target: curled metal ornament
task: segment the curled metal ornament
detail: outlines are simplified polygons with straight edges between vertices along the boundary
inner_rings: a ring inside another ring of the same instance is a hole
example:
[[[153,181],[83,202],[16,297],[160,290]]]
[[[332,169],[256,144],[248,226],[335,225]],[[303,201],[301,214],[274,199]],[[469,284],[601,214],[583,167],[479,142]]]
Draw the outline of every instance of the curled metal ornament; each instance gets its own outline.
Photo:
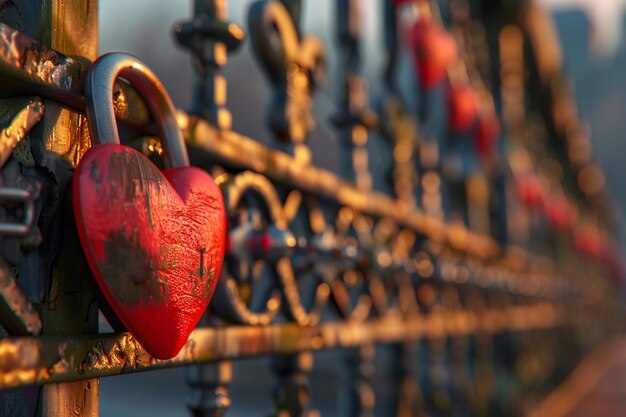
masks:
[[[280,279],[287,303],[286,308],[288,317],[293,320],[303,325],[317,325],[332,293],[330,287],[323,277],[328,266],[328,260],[326,256],[328,249],[315,233],[310,223],[311,219],[308,215],[307,201],[303,201],[299,192],[292,191],[287,197],[284,207],[286,213],[289,212],[290,224],[290,230],[294,231],[296,242],[296,247],[293,255],[290,259],[286,259],[278,266]],[[296,192],[299,198],[294,198]]]
[[[240,324],[261,325],[268,325],[279,312],[281,301],[280,293],[276,289],[276,284],[266,276],[258,276],[264,273],[258,267],[263,261],[262,254],[257,257],[255,254],[269,249],[265,243],[269,237],[264,240],[262,231],[263,225],[260,210],[266,211],[268,218],[264,224],[273,224],[279,227],[284,226],[280,201],[272,184],[264,177],[247,171],[233,177],[222,185],[228,212],[239,213],[238,219],[230,218],[228,236],[228,249],[223,270],[222,277],[218,282],[211,308],[221,316]],[[259,197],[262,207],[245,207],[245,194],[252,192]],[[255,281],[263,287],[254,286]],[[251,301],[259,305],[250,305]],[[252,288],[256,290],[252,295]]]
[[[332,255],[325,260],[325,269],[322,273],[322,278],[331,288],[330,301],[340,317],[354,321],[364,321],[369,317],[372,307],[372,298],[364,281],[361,267],[364,259],[362,243],[353,232],[351,226],[353,211],[347,207],[341,207],[335,223],[327,222],[324,217],[320,216],[320,227],[325,235],[319,236],[327,241],[326,245],[330,243],[333,250],[329,252],[326,246],[326,253]]]
[[[273,95],[268,116],[269,125],[279,139],[301,144],[316,125],[312,113],[312,95],[314,90],[324,79],[326,71],[325,49],[319,38],[308,36],[300,39],[296,25],[286,6],[275,0],[262,0],[252,4],[249,13],[249,27],[253,51],[273,86]]]
[[[232,219],[229,234],[229,246],[224,277],[216,290],[221,296],[216,297],[212,308],[223,317],[242,324],[268,324],[273,320],[282,304],[282,310],[288,320],[308,326],[317,324],[325,307],[330,299],[342,317],[360,321],[365,320],[371,311],[372,301],[367,282],[352,282],[348,277],[358,276],[360,272],[355,269],[360,263],[355,245],[352,256],[344,250],[345,243],[333,237],[335,232],[324,224],[323,216],[316,212],[316,220],[304,215],[305,222],[317,222],[315,226],[305,226],[310,230],[321,230],[308,242],[306,238],[307,234],[295,235],[288,229],[303,217],[294,215],[301,200],[296,194],[291,193],[282,204],[274,187],[264,176],[244,171],[223,184],[229,210],[239,215]],[[316,260],[305,265],[302,261],[311,257]],[[265,280],[265,284],[252,285],[256,280]],[[246,199],[251,193],[255,196],[245,205]],[[354,259],[354,263],[344,263],[350,258]],[[300,282],[311,278],[307,284]]]
[[[296,239],[287,226],[292,210],[297,210],[300,200],[296,194],[291,194],[283,206],[273,185],[263,176],[249,172],[243,172],[224,184],[227,204],[232,213],[240,210],[239,219],[232,221],[229,233],[229,253],[226,260],[226,270],[228,271],[216,290],[225,297],[217,297],[212,308],[225,314],[236,322],[244,324],[267,324],[273,320],[281,306],[288,319],[302,325],[312,325],[317,323],[328,298],[329,290],[327,284],[319,283],[313,291],[314,302],[312,307],[306,308],[296,280],[291,257],[297,245]],[[252,192],[260,201],[260,207],[252,205],[241,209],[247,194]],[[271,282],[255,286],[251,281],[255,280],[254,273],[270,275],[263,277],[255,277],[260,280],[271,278]],[[265,303],[264,308],[254,307],[248,304],[254,299]],[[250,292],[265,292],[259,295]],[[263,264],[267,270],[261,270]],[[264,211],[266,219],[262,219]]]

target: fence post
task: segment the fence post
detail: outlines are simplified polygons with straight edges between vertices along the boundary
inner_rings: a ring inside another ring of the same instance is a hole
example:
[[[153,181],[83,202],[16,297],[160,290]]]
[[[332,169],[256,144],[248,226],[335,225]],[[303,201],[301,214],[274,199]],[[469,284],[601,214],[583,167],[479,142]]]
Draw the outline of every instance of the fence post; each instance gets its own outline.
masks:
[[[22,292],[26,295],[41,318],[41,333],[45,335],[78,334],[98,331],[96,293],[80,248],[74,226],[70,192],[73,168],[90,145],[85,117],[49,100],[44,100],[44,118],[22,142],[21,146],[29,156],[10,162],[15,167],[13,172],[3,171],[0,175],[4,179],[17,175],[39,184],[41,191],[35,204],[32,239],[29,245],[3,237],[0,257],[7,260]],[[59,52],[92,60],[96,58],[98,45],[98,1],[70,0],[16,0],[3,5],[0,20]],[[91,379],[78,382],[51,384],[41,388],[29,388],[2,392],[0,401],[6,405],[0,412],[8,416],[98,416],[98,379]],[[5,115],[15,114],[17,103],[24,102],[23,98],[0,100],[0,112]]]

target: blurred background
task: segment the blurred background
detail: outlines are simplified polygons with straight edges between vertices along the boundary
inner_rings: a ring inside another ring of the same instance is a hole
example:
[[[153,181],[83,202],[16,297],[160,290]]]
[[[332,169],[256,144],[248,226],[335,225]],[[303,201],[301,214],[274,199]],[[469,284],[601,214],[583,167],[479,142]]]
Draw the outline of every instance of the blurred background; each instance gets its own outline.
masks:
[[[620,214],[626,206],[626,191],[622,160],[626,146],[621,136],[626,129],[626,79],[623,75],[626,62],[626,0],[539,0],[546,8],[550,9],[561,39],[566,77],[570,77],[582,120],[587,122],[591,134],[594,156],[603,168],[608,186]],[[100,53],[112,51],[127,51],[135,54],[153,69],[164,83],[177,107],[187,108],[191,102],[192,82],[191,58],[188,53],[176,46],[172,33],[173,24],[193,16],[192,1],[155,2],[147,0],[126,1],[120,0],[109,0],[100,4]],[[223,72],[228,81],[228,106],[232,113],[234,130],[270,144],[271,135],[265,124],[265,111],[269,89],[267,81],[252,56],[249,43],[245,41],[241,48],[229,57],[229,61]],[[323,40],[328,50],[329,75],[326,84],[315,94],[315,111],[317,128],[308,142],[312,147],[316,164],[332,169],[337,165],[332,156],[337,145],[328,119],[336,108],[335,87],[332,82],[335,65],[333,0],[303,1],[302,33],[313,33]],[[365,0],[363,4],[363,45],[368,45],[363,57],[363,72],[369,80],[370,96],[373,100],[381,90],[376,82],[382,76],[384,46],[381,34],[382,16],[381,1]],[[228,19],[246,28],[248,7],[252,0],[228,0]],[[625,223],[621,221],[621,237],[626,231]],[[405,64],[406,76],[410,76],[409,62]]]
[[[626,0],[540,0],[551,12],[561,39],[566,74],[569,78],[578,103],[581,120],[585,121],[591,134],[594,156],[604,170],[609,191],[614,199],[616,214],[624,213],[626,206],[626,188],[625,167],[626,143],[622,137],[626,127]],[[177,107],[187,108],[191,102],[192,70],[190,55],[177,47],[172,35],[173,24],[192,17],[192,1],[107,0],[100,2],[100,53],[119,50],[132,52],[152,68],[164,83]],[[187,415],[184,402],[189,391],[184,382],[184,368],[101,380],[101,412],[104,417],[125,415],[142,416]],[[304,1],[302,33],[313,33],[322,39],[327,48],[329,71],[326,83],[315,96],[316,130],[309,139],[315,164],[332,170],[336,168],[336,137],[327,120],[336,109],[336,87],[333,83],[335,66],[333,0]],[[249,42],[244,42],[243,46],[231,56],[223,72],[228,82],[228,107],[233,114],[233,130],[270,144],[271,135],[265,124],[265,110],[269,89],[267,81],[252,56]],[[272,408],[270,392],[273,383],[265,359],[236,362],[232,392],[233,406],[227,415],[238,416],[269,414]],[[381,79],[383,67],[382,10],[382,0],[365,0],[363,14],[363,47],[363,72],[369,81],[372,101],[380,94],[380,88],[376,81]],[[329,369],[333,361],[323,359],[334,352],[316,353],[313,381],[312,407],[321,411],[322,415],[333,415],[338,383],[333,369]],[[247,28],[247,11],[251,0],[229,0],[229,19]],[[620,224],[620,236],[626,235],[626,225],[622,217]],[[409,63],[404,63],[405,70],[402,76],[410,77]],[[378,389],[384,389],[384,384],[378,383]],[[373,160],[370,164],[385,163]],[[260,395],[251,395],[256,390]]]

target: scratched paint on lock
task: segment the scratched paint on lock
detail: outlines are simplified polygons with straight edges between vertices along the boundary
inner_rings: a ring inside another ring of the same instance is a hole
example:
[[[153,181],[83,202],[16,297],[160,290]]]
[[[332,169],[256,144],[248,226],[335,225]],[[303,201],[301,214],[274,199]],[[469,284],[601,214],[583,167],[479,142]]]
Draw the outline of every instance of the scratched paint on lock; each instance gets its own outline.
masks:
[[[75,208],[80,237],[92,270],[105,296],[120,319],[146,349],[156,358],[168,358],[176,355],[197,323],[212,296],[220,270],[225,248],[225,210],[221,192],[213,180],[206,172],[194,167],[174,168],[162,172],[147,158],[133,149],[122,145],[95,145],[80,162],[75,178]]]

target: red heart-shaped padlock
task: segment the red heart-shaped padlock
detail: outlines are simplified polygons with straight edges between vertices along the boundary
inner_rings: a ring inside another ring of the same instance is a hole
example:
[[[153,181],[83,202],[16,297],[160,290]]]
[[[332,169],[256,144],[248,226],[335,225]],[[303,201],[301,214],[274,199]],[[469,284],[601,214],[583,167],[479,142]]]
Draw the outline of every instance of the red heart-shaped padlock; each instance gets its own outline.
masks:
[[[415,50],[415,64],[418,70],[420,83],[424,88],[429,89],[433,88],[440,84],[445,78],[449,66],[454,63],[457,58],[458,50],[455,40],[444,28],[428,20],[419,20],[414,24],[411,38],[413,46]]]
[[[86,152],[76,169],[73,186],[75,219],[83,249],[97,283],[113,311],[149,354],[160,359],[172,358],[180,351],[208,305],[219,277],[225,250],[226,230],[226,211],[221,191],[209,174],[198,168],[188,166],[188,155],[176,120],[173,106],[162,85],[146,66],[127,54],[114,53],[102,56],[94,62],[87,75],[85,93],[87,116],[91,136],[96,144]],[[170,168],[161,172],[147,157],[135,150],[120,144],[112,101],[113,85],[119,75],[134,85],[145,100],[162,140]]]
[[[79,234],[87,258],[99,286],[110,305],[121,321],[152,356],[163,359],[175,356],[182,347],[208,305],[219,276],[225,248],[226,223],[225,210],[221,191],[207,173],[196,167],[174,168],[160,172],[148,158],[131,148],[122,145],[102,144],[93,147],[83,158],[77,168],[74,181],[74,204]]]

